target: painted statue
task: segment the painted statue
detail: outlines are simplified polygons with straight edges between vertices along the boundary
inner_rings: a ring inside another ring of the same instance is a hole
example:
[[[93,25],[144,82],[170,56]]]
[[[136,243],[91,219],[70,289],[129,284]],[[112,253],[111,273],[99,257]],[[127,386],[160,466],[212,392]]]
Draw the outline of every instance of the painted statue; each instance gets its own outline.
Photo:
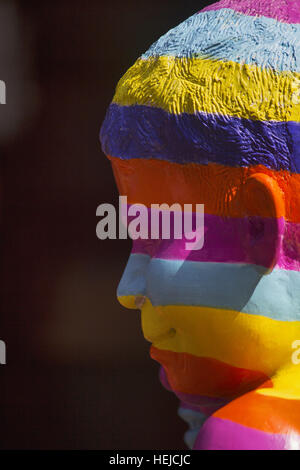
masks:
[[[140,309],[144,337],[151,342],[151,357],[161,364],[161,382],[180,399],[179,415],[191,425],[185,437],[186,444],[193,449],[300,449],[300,100],[300,0],[222,0],[195,14],[160,38],[135,63],[120,80],[101,130],[102,149],[111,161],[120,194],[128,196],[128,204],[142,203],[149,207],[153,204],[205,204],[204,224],[205,240],[202,250],[187,251],[183,239],[134,239],[131,255],[118,289],[118,298],[124,307]]]

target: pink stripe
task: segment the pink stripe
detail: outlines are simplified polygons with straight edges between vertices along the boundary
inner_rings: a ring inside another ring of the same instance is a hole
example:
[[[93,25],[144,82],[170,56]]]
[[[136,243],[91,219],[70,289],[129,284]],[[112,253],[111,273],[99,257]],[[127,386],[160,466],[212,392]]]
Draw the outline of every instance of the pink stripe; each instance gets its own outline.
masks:
[[[171,222],[170,240],[144,240],[138,239],[133,242],[132,253],[146,254],[154,258],[173,260],[182,260],[204,262],[235,263],[245,263],[268,267],[273,256],[277,237],[283,241],[277,247],[277,267],[282,269],[300,271],[300,225],[284,221],[284,219],[276,219],[255,217],[235,218],[226,218],[205,214],[204,221],[204,247],[200,250],[187,251],[185,247],[188,240],[184,238],[179,240],[174,239],[174,229],[172,217]]]
[[[246,427],[234,422],[214,417],[210,417],[203,425],[199,432],[194,446],[194,450],[289,450],[295,448],[296,443],[298,450],[300,446],[300,439],[297,435],[296,442],[292,435],[273,434]]]
[[[298,0],[279,0],[275,1],[269,0],[222,0],[204,8],[200,13],[205,11],[218,10],[225,8],[233,9],[237,12],[250,16],[263,16],[272,18],[287,23],[300,23],[300,10]]]

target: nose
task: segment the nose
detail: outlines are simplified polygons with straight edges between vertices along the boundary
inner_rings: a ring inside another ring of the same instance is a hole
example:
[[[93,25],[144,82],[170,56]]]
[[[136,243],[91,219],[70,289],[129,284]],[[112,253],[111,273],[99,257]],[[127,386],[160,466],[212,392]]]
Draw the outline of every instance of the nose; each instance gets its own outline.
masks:
[[[141,308],[145,301],[145,296],[147,295],[146,288],[146,281],[148,268],[151,258],[147,255],[141,255],[131,254],[129,258],[117,290],[117,296],[120,303],[126,308],[133,309]]]
[[[131,254],[118,287],[117,293],[119,302],[125,307],[131,309],[141,309],[142,328],[145,338],[154,345],[160,344],[161,342],[174,337],[176,335],[176,331],[170,323],[170,319],[161,313],[159,308],[153,306],[151,302],[151,297],[147,291],[149,282],[147,278],[150,274],[151,257],[147,255],[135,254]]]

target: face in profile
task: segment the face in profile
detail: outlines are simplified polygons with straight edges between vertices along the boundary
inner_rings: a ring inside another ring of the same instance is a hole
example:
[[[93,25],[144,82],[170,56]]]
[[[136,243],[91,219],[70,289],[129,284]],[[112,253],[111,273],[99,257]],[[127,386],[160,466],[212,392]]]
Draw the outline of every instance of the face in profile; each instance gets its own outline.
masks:
[[[111,160],[120,195],[126,195],[129,205],[141,203],[147,206],[150,214],[152,204],[193,204],[204,204],[204,246],[198,250],[187,249],[184,237],[180,239],[171,234],[170,239],[138,239],[133,241],[132,251],[118,288],[118,299],[126,308],[140,309],[143,334],[151,344],[151,357],[161,364],[161,381],[180,399],[180,414],[192,427],[186,438],[187,445],[201,448],[300,448],[300,367],[292,359],[295,342],[300,339],[300,231],[299,178],[300,162],[297,148],[300,132],[300,105],[294,95],[297,77],[292,56],[279,60],[282,51],[279,46],[283,28],[287,34],[300,36],[300,26],[279,22],[276,17],[267,18],[259,11],[259,18],[233,8],[223,8],[220,2],[209,9],[193,16],[158,40],[131,68],[120,81],[101,131],[102,147]],[[244,40],[232,41],[233,32],[237,30]],[[267,33],[272,25],[272,39]],[[252,43],[254,32],[258,41]]]

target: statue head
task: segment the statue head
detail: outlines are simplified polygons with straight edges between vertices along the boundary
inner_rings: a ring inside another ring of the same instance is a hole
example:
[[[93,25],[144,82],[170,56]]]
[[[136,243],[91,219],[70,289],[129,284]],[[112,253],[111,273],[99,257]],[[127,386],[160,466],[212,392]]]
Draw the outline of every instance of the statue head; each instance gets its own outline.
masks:
[[[120,80],[101,130],[102,148],[111,161],[120,194],[127,196],[129,204],[144,203],[150,210],[151,204],[204,204],[204,244],[202,250],[187,250],[184,239],[135,240],[129,260],[118,288],[118,298],[124,307],[141,309],[142,328],[146,339],[152,343],[151,356],[162,365],[161,380],[181,401],[180,415],[193,425],[185,440],[191,447],[203,422],[233,401],[257,391],[269,399],[286,398],[298,400],[300,387],[292,380],[284,382],[280,371],[299,375],[291,361],[292,345],[300,336],[300,86],[300,8],[295,8],[296,1],[223,0],[195,14],[160,38],[135,63]]]

